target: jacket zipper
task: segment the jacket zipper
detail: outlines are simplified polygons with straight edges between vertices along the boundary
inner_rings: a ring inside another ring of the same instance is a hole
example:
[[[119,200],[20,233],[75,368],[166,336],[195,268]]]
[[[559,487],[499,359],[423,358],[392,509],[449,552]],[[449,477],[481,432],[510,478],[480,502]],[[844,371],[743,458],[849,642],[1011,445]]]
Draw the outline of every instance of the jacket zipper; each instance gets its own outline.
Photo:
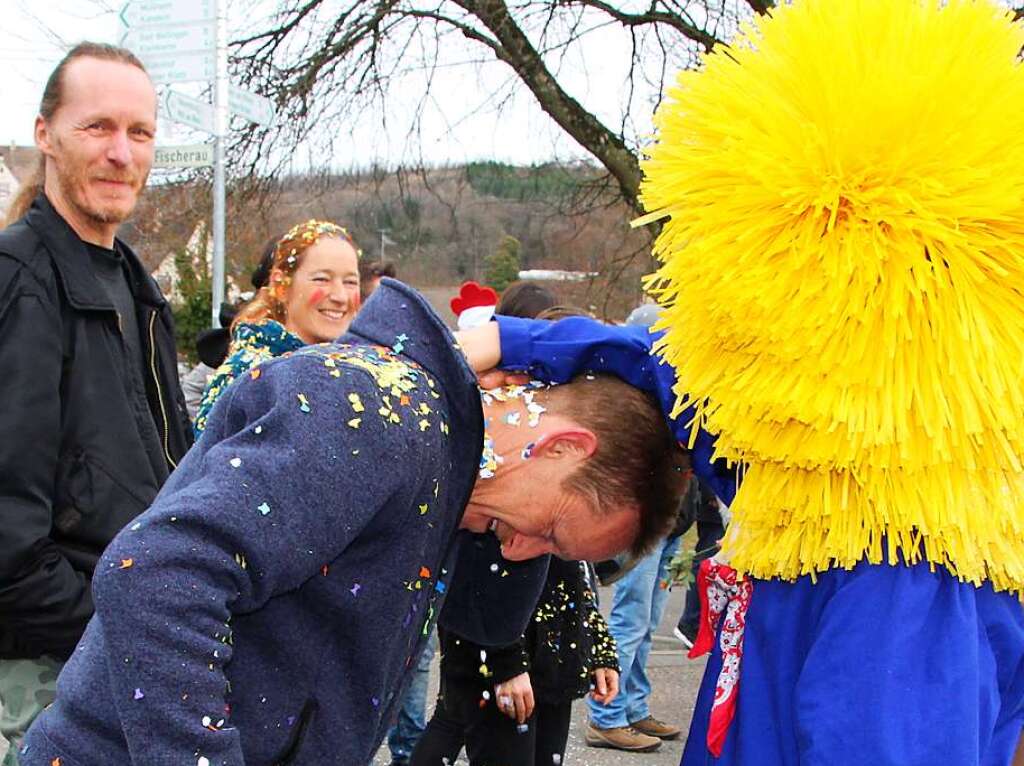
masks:
[[[155,329],[155,323],[158,311],[153,310],[150,320],[149,329],[150,355],[150,369],[156,389],[163,423],[163,431],[162,431],[164,455],[172,469],[177,468],[177,464],[169,454],[169,426],[161,388],[156,368]]]

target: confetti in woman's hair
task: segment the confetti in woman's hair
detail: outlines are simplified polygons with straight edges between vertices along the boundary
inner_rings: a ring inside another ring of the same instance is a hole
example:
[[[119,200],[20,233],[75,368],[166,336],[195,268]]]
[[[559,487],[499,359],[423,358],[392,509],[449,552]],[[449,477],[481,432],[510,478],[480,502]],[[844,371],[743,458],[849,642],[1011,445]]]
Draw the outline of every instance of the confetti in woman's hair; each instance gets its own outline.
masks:
[[[270,319],[283,323],[286,319],[285,312],[285,302],[292,278],[307,251],[325,237],[341,239],[351,245],[360,258],[362,252],[346,229],[332,222],[310,219],[294,226],[276,244],[270,269],[271,277],[257,292],[253,299],[239,311],[232,326],[242,323],[257,323]],[[275,271],[281,275],[280,279],[271,278]]]

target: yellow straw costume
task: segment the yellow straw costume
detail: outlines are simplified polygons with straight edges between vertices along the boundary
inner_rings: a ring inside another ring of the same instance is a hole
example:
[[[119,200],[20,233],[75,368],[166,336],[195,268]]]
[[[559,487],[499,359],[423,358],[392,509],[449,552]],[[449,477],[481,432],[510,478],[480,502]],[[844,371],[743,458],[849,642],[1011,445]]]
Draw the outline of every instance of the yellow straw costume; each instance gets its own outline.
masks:
[[[643,201],[652,219],[667,219],[654,249],[662,264],[651,286],[666,308],[660,352],[677,369],[679,405],[696,404],[697,423],[718,435],[717,455],[745,466],[724,551],[738,570],[762,578],[793,578],[853,564],[926,560],[975,585],[989,579],[997,590],[1024,591],[1024,72],[1020,60],[1024,27],[991,3],[965,0],[846,0],[787,4],[745,26],[733,47],[715,49],[700,70],[683,72],[656,117],[657,141],[644,164]]]

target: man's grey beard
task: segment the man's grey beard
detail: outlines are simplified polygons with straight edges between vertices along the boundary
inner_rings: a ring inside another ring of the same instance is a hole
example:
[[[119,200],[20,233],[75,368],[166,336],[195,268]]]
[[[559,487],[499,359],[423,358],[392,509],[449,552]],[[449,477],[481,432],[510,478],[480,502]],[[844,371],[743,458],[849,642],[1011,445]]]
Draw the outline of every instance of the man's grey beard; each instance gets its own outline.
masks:
[[[63,197],[91,222],[107,225],[112,224],[120,224],[129,218],[134,211],[145,189],[145,185],[148,175],[138,190],[134,203],[130,209],[125,213],[115,210],[108,211],[89,208],[82,205],[76,198],[73,187],[74,177],[69,178],[66,174],[60,172],[58,167],[57,178]]]

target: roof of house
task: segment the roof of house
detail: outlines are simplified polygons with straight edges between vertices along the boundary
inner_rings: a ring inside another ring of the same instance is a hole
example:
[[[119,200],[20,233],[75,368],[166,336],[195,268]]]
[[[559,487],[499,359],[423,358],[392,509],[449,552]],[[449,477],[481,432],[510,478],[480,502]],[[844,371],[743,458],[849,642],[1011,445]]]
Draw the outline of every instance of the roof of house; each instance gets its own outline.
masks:
[[[20,183],[34,168],[39,154],[35,146],[21,146],[10,144],[8,145],[0,145],[0,159]]]

